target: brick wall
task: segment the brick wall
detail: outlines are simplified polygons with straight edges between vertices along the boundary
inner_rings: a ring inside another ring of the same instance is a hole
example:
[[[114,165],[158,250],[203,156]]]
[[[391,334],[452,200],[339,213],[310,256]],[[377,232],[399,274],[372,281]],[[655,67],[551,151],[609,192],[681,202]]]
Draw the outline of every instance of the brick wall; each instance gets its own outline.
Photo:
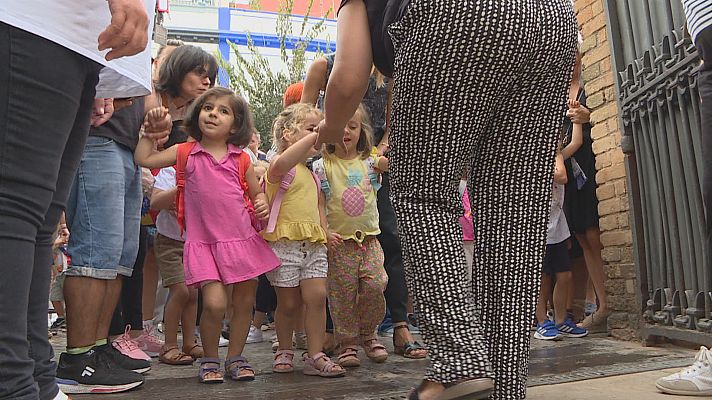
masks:
[[[625,157],[620,147],[621,137],[612,68],[611,52],[606,27],[606,17],[602,0],[575,0],[574,4],[584,41],[581,47],[584,85],[588,96],[588,106],[591,111],[593,147],[596,158],[597,176],[601,239],[604,248],[602,254],[605,269],[608,279],[606,286],[610,307],[613,313],[609,319],[609,328],[612,336],[629,340],[637,338],[637,330],[640,319],[638,301],[635,294],[636,276],[633,257],[627,186],[626,180]]]

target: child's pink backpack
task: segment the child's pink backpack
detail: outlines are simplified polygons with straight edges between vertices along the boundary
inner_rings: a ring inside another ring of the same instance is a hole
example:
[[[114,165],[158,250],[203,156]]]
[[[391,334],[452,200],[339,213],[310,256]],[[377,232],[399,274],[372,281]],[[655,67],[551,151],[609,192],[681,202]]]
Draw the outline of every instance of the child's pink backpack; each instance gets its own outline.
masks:
[[[283,176],[282,180],[273,200],[270,209],[270,215],[266,227],[264,227],[266,233],[271,233],[275,230],[277,221],[283,198],[293,181],[296,175],[296,167],[293,167],[287,174]],[[317,187],[317,193],[319,193],[320,187],[320,182],[318,177],[313,172],[312,175]],[[265,191],[266,183],[264,179],[262,182],[262,190]]]

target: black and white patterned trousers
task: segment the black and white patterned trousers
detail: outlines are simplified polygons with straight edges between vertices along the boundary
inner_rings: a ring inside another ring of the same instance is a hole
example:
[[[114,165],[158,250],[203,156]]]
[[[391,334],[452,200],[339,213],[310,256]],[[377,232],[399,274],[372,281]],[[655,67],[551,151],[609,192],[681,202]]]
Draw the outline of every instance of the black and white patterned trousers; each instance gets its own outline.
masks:
[[[555,150],[566,105],[566,96],[574,63],[577,27],[570,0],[413,0],[404,19],[390,28],[396,47],[394,107],[391,162],[392,198],[398,219],[409,288],[419,313],[423,337],[430,350],[431,363],[425,379],[446,383],[472,377],[493,377],[496,385],[492,399],[525,399],[529,344],[529,329],[533,316],[545,246],[546,224],[551,193]],[[459,218],[463,212],[458,190],[459,177],[469,168],[470,193],[475,224],[475,259],[472,282],[468,281]]]

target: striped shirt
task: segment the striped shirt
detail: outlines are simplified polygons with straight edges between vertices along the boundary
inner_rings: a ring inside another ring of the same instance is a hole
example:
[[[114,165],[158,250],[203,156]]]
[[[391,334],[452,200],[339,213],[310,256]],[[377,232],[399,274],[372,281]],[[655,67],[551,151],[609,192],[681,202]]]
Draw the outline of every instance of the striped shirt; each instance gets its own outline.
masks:
[[[695,43],[698,35],[706,28],[712,25],[712,0],[682,0],[689,31],[692,37],[693,43]]]

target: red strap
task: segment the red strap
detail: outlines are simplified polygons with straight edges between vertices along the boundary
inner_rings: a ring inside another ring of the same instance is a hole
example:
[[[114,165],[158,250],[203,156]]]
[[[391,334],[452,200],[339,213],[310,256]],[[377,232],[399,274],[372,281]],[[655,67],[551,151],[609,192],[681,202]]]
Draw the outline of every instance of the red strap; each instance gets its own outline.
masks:
[[[239,182],[243,191],[244,198],[247,205],[250,210],[254,210],[249,194],[249,187],[248,183],[246,179],[246,173],[251,165],[251,160],[248,154],[244,150],[239,154],[237,162],[238,174]]]
[[[187,142],[185,143],[177,144],[176,157],[176,163],[175,167],[176,173],[176,184],[177,188],[176,201],[176,210],[177,218],[180,229],[181,235],[183,234],[185,228],[184,211],[184,198],[185,176],[185,171],[189,155],[195,145],[195,142]]]

